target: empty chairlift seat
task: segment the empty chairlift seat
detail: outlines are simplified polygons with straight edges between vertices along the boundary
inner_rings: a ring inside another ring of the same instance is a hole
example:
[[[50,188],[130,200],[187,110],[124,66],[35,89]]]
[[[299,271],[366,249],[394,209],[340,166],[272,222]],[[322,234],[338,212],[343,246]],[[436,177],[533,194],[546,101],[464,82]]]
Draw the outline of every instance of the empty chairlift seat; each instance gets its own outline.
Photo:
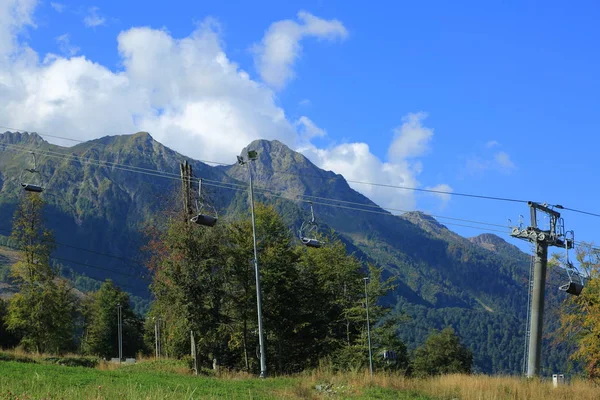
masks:
[[[304,221],[299,231],[299,237],[303,245],[313,248],[319,248],[322,246],[322,242],[315,238],[315,234],[316,236],[318,226],[315,220],[314,212],[312,203],[310,203],[311,217],[310,221]]]
[[[21,185],[24,189],[26,191],[40,193],[44,190],[42,186],[34,184],[26,183],[21,183]]]
[[[191,222],[193,222],[200,225],[211,227],[215,226],[218,220],[218,218],[214,216],[203,214],[199,214],[191,218]]]
[[[27,168],[22,171],[20,177],[21,185],[24,190],[28,192],[40,193],[44,191],[44,188],[42,182],[42,177],[41,173],[37,169],[37,164],[36,160],[35,153],[31,152],[33,159],[33,168]]]
[[[197,224],[209,227],[215,226],[218,220],[218,216],[215,208],[207,204],[202,201],[202,180],[198,179],[199,186],[198,187],[198,201],[196,201],[197,215],[191,218],[190,221]]]
[[[568,283],[559,287],[560,290],[564,291],[569,294],[573,295],[578,296],[580,295],[583,289],[584,285],[580,283],[572,281]]]
[[[320,248],[322,245],[322,243],[318,240],[313,238],[301,237],[301,240],[304,245],[308,247],[316,248]]]

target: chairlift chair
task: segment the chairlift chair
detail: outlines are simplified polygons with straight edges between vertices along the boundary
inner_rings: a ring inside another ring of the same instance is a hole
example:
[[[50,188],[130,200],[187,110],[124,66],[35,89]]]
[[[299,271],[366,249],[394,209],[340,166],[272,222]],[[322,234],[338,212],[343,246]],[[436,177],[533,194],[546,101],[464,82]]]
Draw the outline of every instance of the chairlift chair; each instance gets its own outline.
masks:
[[[33,168],[25,169],[21,172],[20,180],[22,188],[26,191],[30,192],[39,193],[43,192],[44,188],[42,182],[42,177],[41,173],[37,169],[37,165],[36,160],[35,153],[31,152],[33,159]],[[27,182],[24,178],[25,171],[32,175],[28,177]]]
[[[197,215],[191,218],[190,221],[200,225],[211,227],[215,226],[218,220],[218,216],[215,208],[202,202],[201,183],[202,185],[201,179],[199,179],[199,190],[198,188],[199,201],[196,201]],[[204,209],[209,209],[213,212],[207,213],[202,213]]]
[[[566,268],[567,273],[569,278],[569,282],[559,287],[559,290],[564,291],[569,294],[573,295],[578,296],[580,295],[582,291],[584,286],[584,282],[582,277],[572,264],[569,262]]]
[[[569,260],[569,243],[574,243],[574,231],[570,231],[565,234],[566,266],[565,267],[569,278],[569,282],[563,285],[559,286],[559,290],[563,291],[567,293],[575,296],[579,296],[583,289],[584,285],[584,281],[581,275],[574,266]],[[566,237],[570,232],[570,238]]]
[[[318,226],[315,220],[313,206],[310,202],[311,220],[303,222],[301,227],[299,231],[299,237],[303,245],[313,248],[318,248],[322,247],[322,242],[315,238],[314,235],[316,233]]]

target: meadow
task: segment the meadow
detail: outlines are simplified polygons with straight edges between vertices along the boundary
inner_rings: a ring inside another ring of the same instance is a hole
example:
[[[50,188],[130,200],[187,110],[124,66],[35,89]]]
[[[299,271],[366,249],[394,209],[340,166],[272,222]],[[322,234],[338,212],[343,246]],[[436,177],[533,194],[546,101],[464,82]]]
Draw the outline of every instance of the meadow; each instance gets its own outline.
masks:
[[[528,380],[518,377],[473,375],[449,375],[423,379],[407,378],[400,375],[377,373],[371,381],[368,372],[346,373],[333,373],[325,368],[292,376],[273,377],[261,379],[246,374],[224,372],[216,376],[193,376],[183,362],[172,360],[147,360],[131,365],[122,365],[100,362],[94,367],[77,367],[58,365],[56,358],[38,357],[1,353],[0,360],[18,360],[14,361],[0,361],[0,399],[21,400],[47,399],[202,399],[382,399],[449,400],[453,399],[478,400],[512,399],[516,400],[561,399],[595,400],[600,399],[600,387],[584,380],[575,380],[564,386],[553,388],[551,382],[546,380]]]

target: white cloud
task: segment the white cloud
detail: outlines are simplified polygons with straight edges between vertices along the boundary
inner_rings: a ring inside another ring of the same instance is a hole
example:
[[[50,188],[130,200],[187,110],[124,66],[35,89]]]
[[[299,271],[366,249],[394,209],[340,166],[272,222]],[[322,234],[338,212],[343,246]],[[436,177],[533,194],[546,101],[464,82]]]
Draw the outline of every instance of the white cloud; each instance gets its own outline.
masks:
[[[300,106],[307,107],[311,105],[311,101],[308,99],[304,99],[300,101],[299,101],[298,105]]]
[[[422,121],[427,115],[423,113],[411,113],[402,118],[403,124],[394,130],[395,134],[389,148],[389,162],[384,162],[374,155],[366,143],[345,143],[326,149],[319,149],[310,143],[299,149],[321,168],[334,171],[343,175],[349,182],[350,186],[384,207],[410,211],[416,209],[416,199],[413,191],[380,186],[367,185],[356,182],[372,182],[388,185],[415,188],[421,186],[417,178],[423,168],[420,161],[413,159],[427,152],[429,143],[433,134],[433,130],[422,125]],[[450,199],[448,194],[434,194],[445,204]],[[445,184],[433,186],[439,190],[452,191],[451,187]]]
[[[493,154],[493,155],[485,157],[479,156],[472,156],[467,159],[466,166],[466,172],[471,175],[482,175],[488,171],[500,172],[506,174],[512,173],[517,167],[507,152],[501,151]]]
[[[302,116],[296,122],[296,126],[300,135],[303,137],[301,138],[308,141],[315,137],[322,137],[326,136],[326,131],[316,125],[306,116]]]
[[[439,185],[425,187],[428,191],[429,190],[435,191],[440,193],[434,193],[433,195],[438,198],[442,201],[442,203],[441,207],[443,208],[450,200],[453,189],[450,185],[446,184],[437,184]]]
[[[509,172],[515,169],[516,167],[510,157],[506,152],[500,151],[501,152],[497,152],[494,156],[494,159],[497,165],[505,172]]]
[[[16,51],[27,52],[29,48],[25,44],[18,46],[17,41],[19,34],[23,33],[23,28],[30,26],[35,27],[32,17],[33,12],[37,2],[36,0],[2,0],[0,3],[0,55],[6,63],[8,56],[14,56]]]
[[[65,34],[61,35],[56,38],[56,41],[62,53],[69,57],[71,57],[75,55],[79,52],[80,48],[71,44],[69,35],[65,33]]]
[[[66,6],[66,5],[61,3],[55,2],[50,2],[51,7],[56,11],[56,12],[61,13],[65,10]]]
[[[106,23],[106,19],[98,14],[99,8],[95,6],[88,8],[88,14],[84,17],[83,21],[86,26],[89,27],[95,27],[104,25]]]
[[[490,140],[492,141],[488,141],[485,146],[487,148],[491,148],[495,147],[500,146],[500,144],[499,142],[495,140]]]
[[[260,44],[253,45],[256,66],[263,81],[276,89],[282,89],[295,75],[293,68],[294,64],[303,51],[299,41],[306,37],[314,37],[331,41],[338,39],[345,39],[349,33],[339,20],[325,20],[317,17],[307,12],[301,11],[297,15],[300,22],[289,20],[284,20],[273,23],[266,32]]]
[[[411,113],[402,118],[403,124],[394,130],[394,140],[388,151],[388,157],[392,160],[402,160],[408,158],[422,156],[429,148],[429,143],[434,133],[432,129],[422,126],[421,121],[427,117],[426,113],[421,112],[417,113]]]
[[[131,133],[140,130],[150,131],[157,140],[189,156],[206,159],[235,160],[235,155],[252,140],[259,138],[278,139],[295,147],[297,135],[294,125],[288,121],[283,110],[275,104],[274,93],[263,85],[250,79],[249,75],[228,59],[221,46],[221,41],[212,24],[203,24],[188,37],[177,40],[164,31],[147,28],[133,28],[121,33],[117,40],[123,71],[115,72],[83,56],[68,58],[51,54],[39,62],[36,57],[25,58],[22,54],[15,62],[4,64],[0,69],[0,100],[4,106],[0,110],[0,120],[10,126],[86,139],[112,134]],[[13,58],[22,51],[10,51]]]
[[[274,90],[254,80],[226,56],[217,28],[212,20],[206,21],[187,37],[176,39],[165,31],[146,28],[132,28],[120,33],[117,40],[122,70],[114,71],[83,56],[65,57],[53,53],[40,57],[24,43],[18,45],[17,36],[22,29],[33,24],[31,7],[19,14],[21,19],[0,19],[0,38],[11,45],[0,48],[0,120],[3,125],[85,140],[108,135],[148,131],[160,142],[188,156],[198,159],[234,162],[239,151],[253,139],[278,139],[293,148],[301,150],[318,165],[344,175],[347,179],[413,187],[419,187],[417,177],[423,167],[416,158],[427,151],[434,130],[423,126],[424,113],[408,114],[397,129],[390,147],[390,161],[382,161],[372,153],[366,143],[348,143],[321,149],[310,143],[310,138],[326,136],[326,132],[305,115],[292,123],[276,103]],[[353,187],[384,206],[410,210],[416,205],[413,192],[351,183]],[[15,15],[15,8],[0,8],[1,15]],[[320,32],[325,29],[317,24],[310,29]]]

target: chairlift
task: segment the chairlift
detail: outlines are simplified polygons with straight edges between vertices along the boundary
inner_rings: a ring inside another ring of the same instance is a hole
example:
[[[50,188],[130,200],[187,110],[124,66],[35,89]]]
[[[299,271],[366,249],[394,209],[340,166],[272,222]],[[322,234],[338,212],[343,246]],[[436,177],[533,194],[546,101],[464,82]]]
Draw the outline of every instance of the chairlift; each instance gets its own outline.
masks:
[[[217,212],[215,208],[202,202],[202,189],[201,187],[202,183],[200,178],[199,181],[199,187],[198,192],[199,200],[196,201],[197,215],[191,218],[190,221],[200,225],[211,227],[215,226],[218,220]],[[211,212],[202,212],[208,209]]]
[[[41,173],[37,169],[37,165],[36,160],[35,153],[31,152],[33,159],[33,168],[28,169],[24,169],[21,173],[20,179],[21,185],[25,191],[37,193],[40,193],[44,191],[44,188],[42,182],[42,177]],[[25,181],[24,176],[27,171],[30,175]]]
[[[318,227],[317,223],[315,221],[313,206],[312,201],[310,204],[311,216],[311,220],[303,222],[301,227],[299,231],[299,237],[301,241],[305,246],[315,248],[319,248],[323,245],[319,240],[314,237]]]
[[[579,296],[583,289],[584,285],[584,281],[582,276],[570,261],[569,258],[569,243],[574,243],[574,231],[570,231],[565,234],[571,234],[570,239],[565,236],[565,241],[566,263],[565,267],[567,274],[569,278],[569,282],[559,287],[559,290],[563,291],[567,293],[575,296]]]
[[[395,361],[397,358],[396,352],[392,350],[384,350],[382,354],[384,360],[389,361]]]

